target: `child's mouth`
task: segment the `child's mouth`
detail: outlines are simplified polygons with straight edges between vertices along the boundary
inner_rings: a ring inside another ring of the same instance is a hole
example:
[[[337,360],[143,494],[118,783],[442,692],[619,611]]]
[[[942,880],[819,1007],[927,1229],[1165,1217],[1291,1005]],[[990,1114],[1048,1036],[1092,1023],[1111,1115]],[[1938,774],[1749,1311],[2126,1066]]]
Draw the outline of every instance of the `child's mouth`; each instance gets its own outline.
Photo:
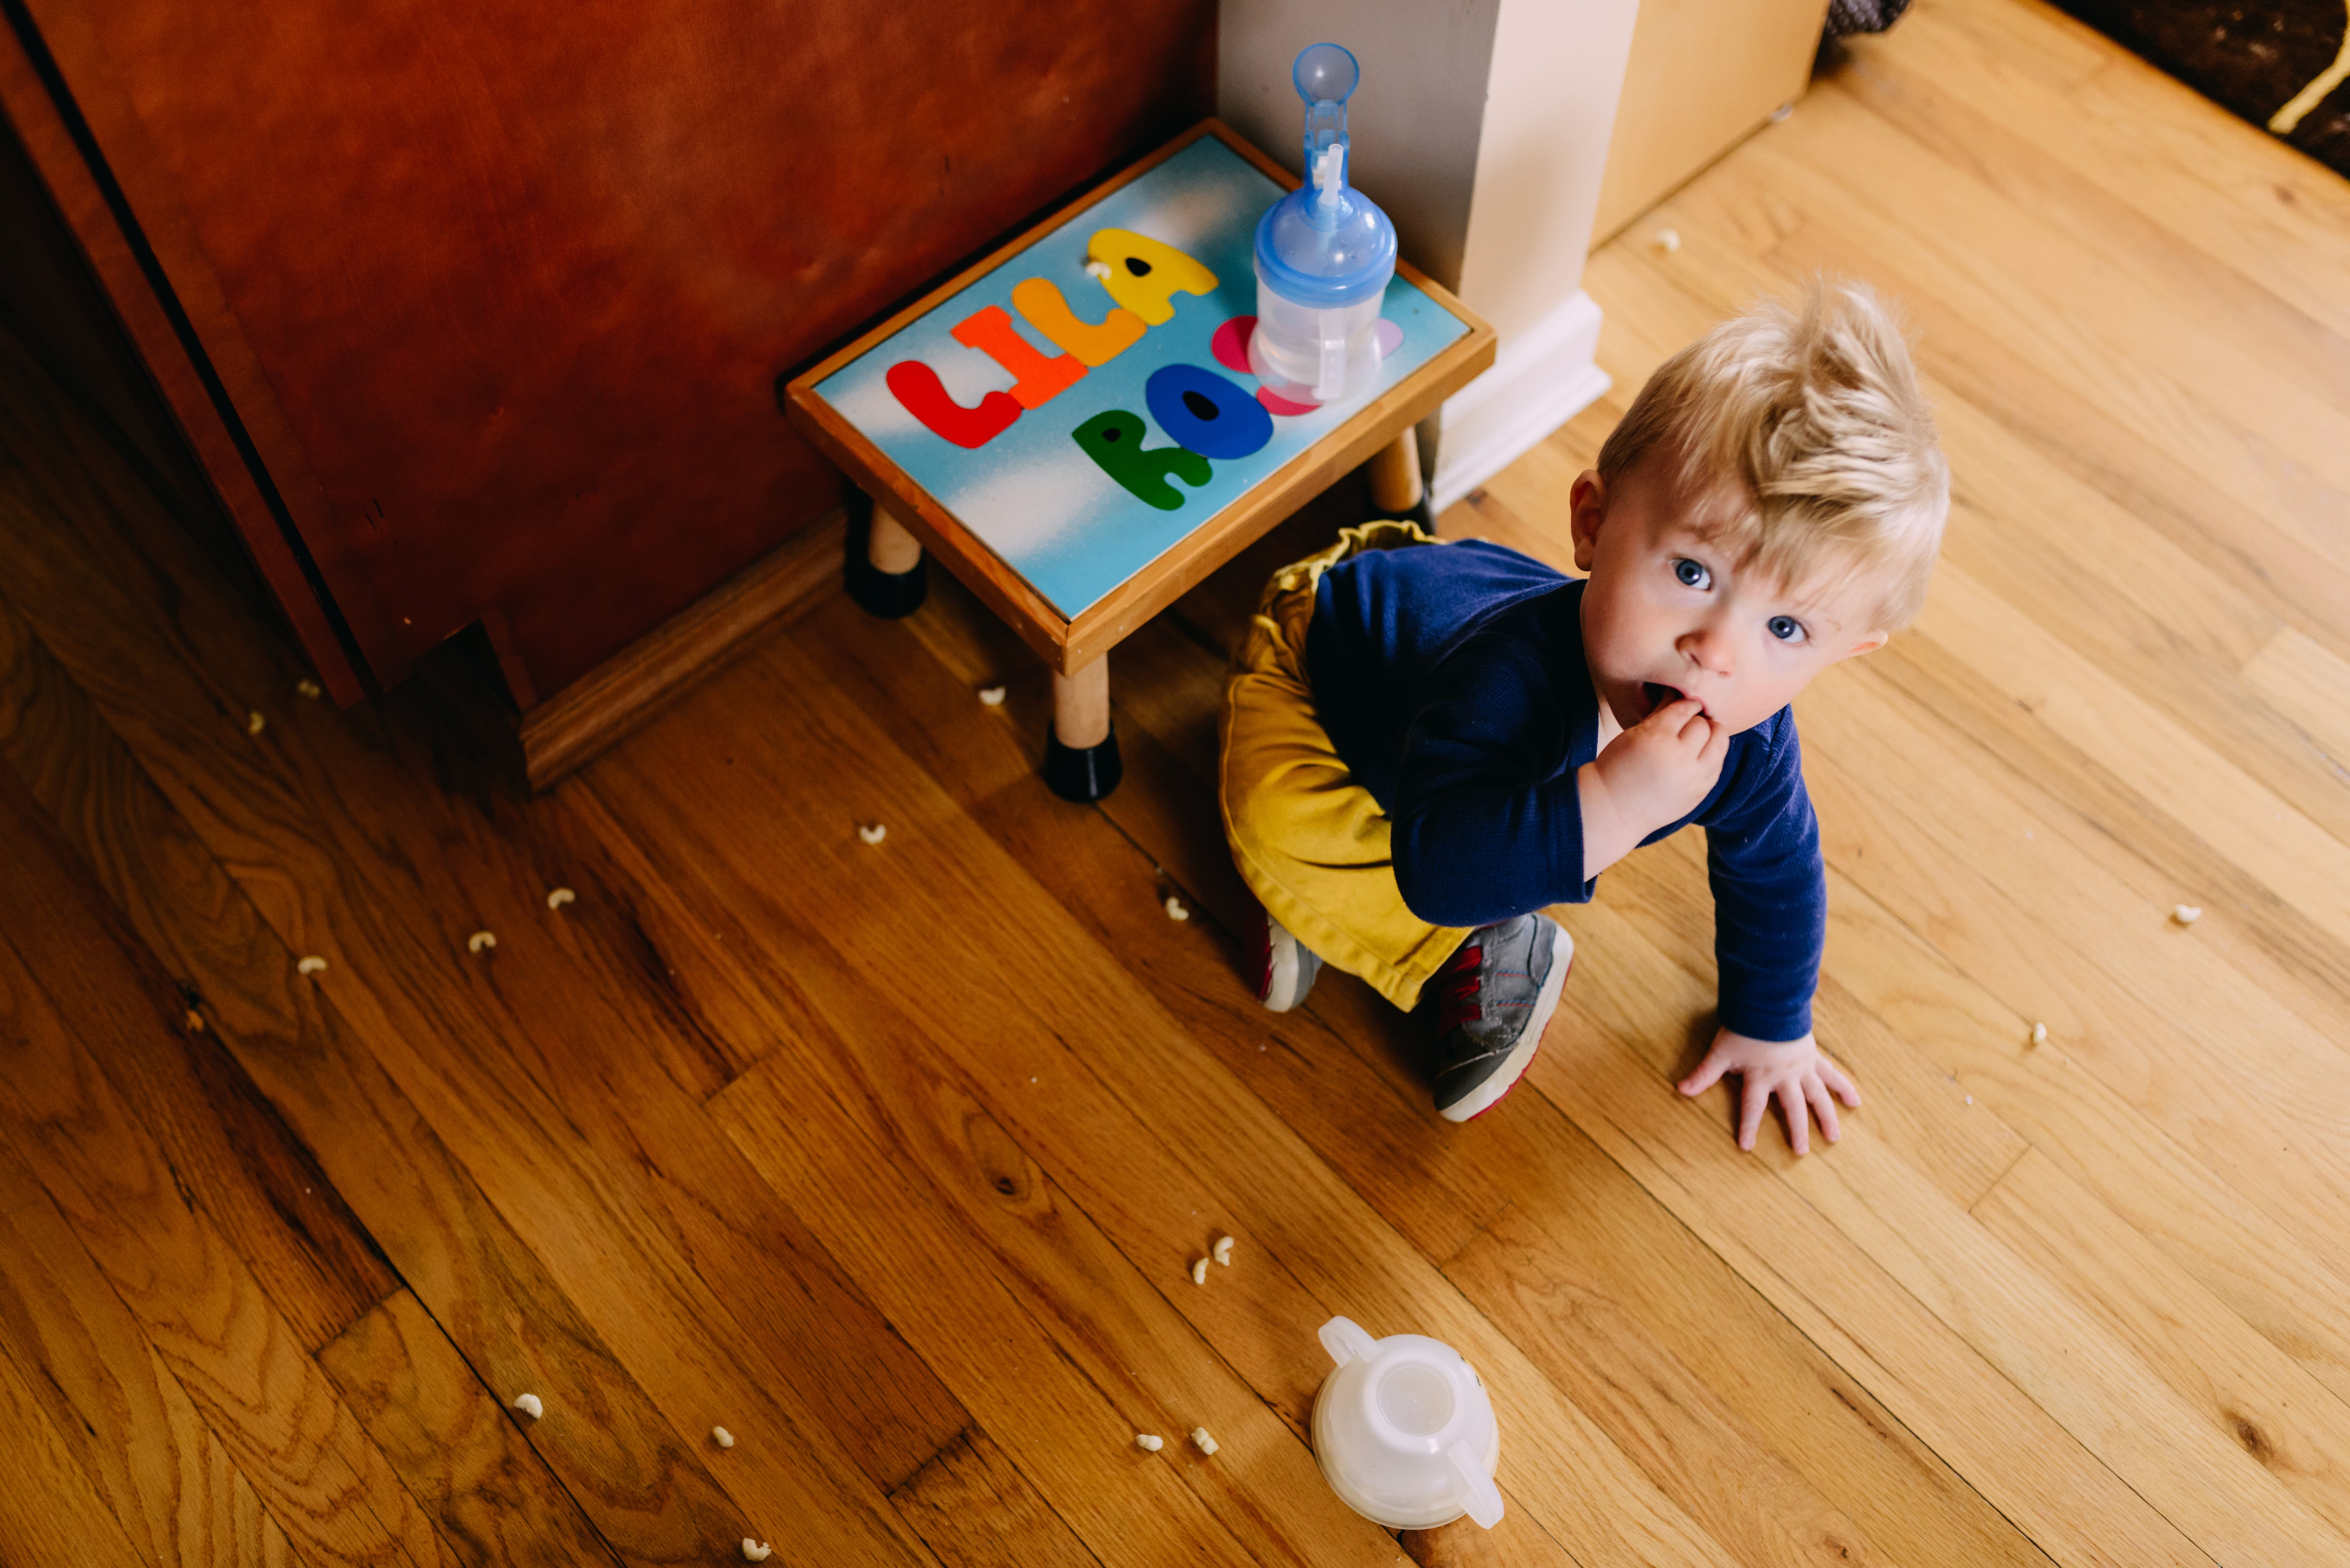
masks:
[[[1647,682],[1642,689],[1648,703],[1647,712],[1651,714],[1672,702],[1681,700],[1685,694],[1676,688],[1654,682]]]

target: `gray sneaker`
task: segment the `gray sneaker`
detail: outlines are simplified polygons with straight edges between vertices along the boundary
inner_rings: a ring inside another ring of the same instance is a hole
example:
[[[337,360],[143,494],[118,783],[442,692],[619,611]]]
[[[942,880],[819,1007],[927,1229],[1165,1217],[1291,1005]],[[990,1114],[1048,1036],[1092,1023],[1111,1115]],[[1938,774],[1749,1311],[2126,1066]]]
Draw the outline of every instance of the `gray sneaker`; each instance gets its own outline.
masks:
[[[1463,1122],[1493,1107],[1514,1085],[1531,1063],[1556,1006],[1572,961],[1573,940],[1557,923],[1537,912],[1472,931],[1437,978],[1439,1050],[1434,1092],[1436,1106],[1446,1119]]]
[[[1322,960],[1260,908],[1260,926],[1252,950],[1251,965],[1258,1000],[1270,1011],[1285,1012],[1296,1007],[1310,991],[1322,965]]]

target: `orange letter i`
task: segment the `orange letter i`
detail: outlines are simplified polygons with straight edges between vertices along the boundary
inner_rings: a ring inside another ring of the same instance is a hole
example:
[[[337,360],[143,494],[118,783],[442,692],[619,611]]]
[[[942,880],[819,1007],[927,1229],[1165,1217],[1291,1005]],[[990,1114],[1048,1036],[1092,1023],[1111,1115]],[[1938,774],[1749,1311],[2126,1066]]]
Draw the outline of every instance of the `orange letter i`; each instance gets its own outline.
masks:
[[[1009,394],[1024,408],[1033,410],[1050,400],[1087,373],[1084,364],[1067,353],[1045,358],[1018,335],[1006,310],[990,305],[955,326],[951,334],[959,343],[984,353],[1017,379]]]
[[[1143,320],[1128,309],[1113,306],[1099,325],[1089,324],[1077,317],[1055,285],[1047,278],[1030,277],[1014,286],[1012,294],[1013,306],[1055,347],[1062,348],[1090,368],[1099,368],[1140,338],[1146,330]]]

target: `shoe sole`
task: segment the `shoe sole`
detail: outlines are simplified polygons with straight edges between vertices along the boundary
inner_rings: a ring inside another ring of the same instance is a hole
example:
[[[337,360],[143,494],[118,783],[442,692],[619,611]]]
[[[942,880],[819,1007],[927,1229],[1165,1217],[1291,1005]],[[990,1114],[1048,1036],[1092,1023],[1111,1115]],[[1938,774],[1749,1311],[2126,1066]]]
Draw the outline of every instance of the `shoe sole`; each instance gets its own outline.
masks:
[[[1258,998],[1266,1010],[1281,1013],[1294,1009],[1303,998],[1299,981],[1302,967],[1296,938],[1266,918],[1268,929],[1267,953],[1263,982]]]
[[[1446,1119],[1459,1124],[1481,1116],[1500,1103],[1520,1081],[1539,1049],[1544,1033],[1559,1001],[1573,961],[1573,940],[1562,926],[1555,926],[1552,969],[1538,994],[1528,1025],[1500,1066],[1471,1094],[1439,1113]]]

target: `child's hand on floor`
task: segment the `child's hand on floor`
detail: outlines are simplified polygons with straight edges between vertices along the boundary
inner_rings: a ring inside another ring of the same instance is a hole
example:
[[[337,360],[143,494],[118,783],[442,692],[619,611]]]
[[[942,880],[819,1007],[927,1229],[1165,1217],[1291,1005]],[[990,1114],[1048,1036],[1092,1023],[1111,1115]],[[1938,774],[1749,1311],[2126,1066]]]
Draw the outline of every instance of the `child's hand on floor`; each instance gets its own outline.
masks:
[[[1730,1073],[1742,1076],[1739,1142],[1740,1148],[1751,1151],[1773,1096],[1780,1100],[1794,1152],[1799,1156],[1808,1153],[1808,1126],[1814,1114],[1828,1142],[1835,1142],[1841,1135],[1834,1100],[1840,1097],[1847,1106],[1857,1107],[1860,1095],[1848,1076],[1819,1052],[1814,1034],[1782,1043],[1762,1042],[1724,1029],[1696,1069],[1677,1086],[1684,1096],[1696,1096]]]

